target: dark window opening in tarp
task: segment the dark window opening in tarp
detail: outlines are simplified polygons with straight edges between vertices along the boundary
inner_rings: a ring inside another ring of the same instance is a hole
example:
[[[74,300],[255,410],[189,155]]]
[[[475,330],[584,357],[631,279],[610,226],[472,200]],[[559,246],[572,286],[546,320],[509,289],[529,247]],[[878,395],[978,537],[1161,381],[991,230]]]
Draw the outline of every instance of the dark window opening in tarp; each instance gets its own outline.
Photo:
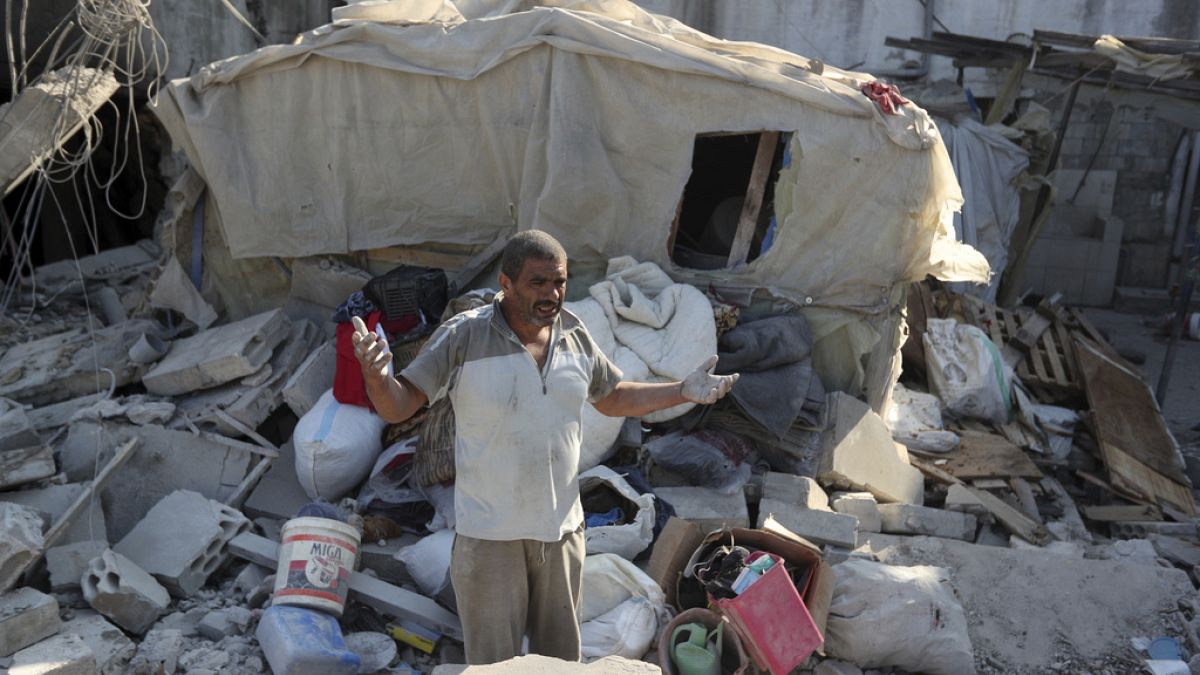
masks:
[[[774,188],[784,161],[785,150],[790,134],[777,131],[765,131],[754,133],[718,133],[696,135],[691,174],[681,199],[668,243],[672,260],[680,266],[705,270],[731,268],[753,261],[768,249],[774,235]]]

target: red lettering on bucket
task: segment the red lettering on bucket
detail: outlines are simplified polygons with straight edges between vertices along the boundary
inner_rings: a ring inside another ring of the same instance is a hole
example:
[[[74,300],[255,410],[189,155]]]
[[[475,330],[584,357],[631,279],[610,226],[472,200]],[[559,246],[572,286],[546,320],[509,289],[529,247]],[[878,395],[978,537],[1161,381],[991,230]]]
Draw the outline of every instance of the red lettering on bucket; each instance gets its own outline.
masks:
[[[320,535],[308,534],[297,534],[288,536],[283,540],[283,544],[305,541],[317,542],[336,545],[348,551],[353,555],[357,556],[357,548],[353,545],[343,540]]]
[[[317,598],[335,602],[340,604],[345,602],[345,596],[337,594],[309,589],[289,588],[286,588],[275,591],[274,595],[279,597],[290,596],[300,596]]]

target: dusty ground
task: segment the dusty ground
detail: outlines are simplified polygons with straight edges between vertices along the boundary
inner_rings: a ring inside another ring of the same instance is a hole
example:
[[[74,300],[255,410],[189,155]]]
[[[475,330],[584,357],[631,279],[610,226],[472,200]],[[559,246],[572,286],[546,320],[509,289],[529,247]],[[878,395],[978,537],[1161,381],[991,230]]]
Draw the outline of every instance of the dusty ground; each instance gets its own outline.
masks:
[[[1194,429],[1200,422],[1200,342],[1184,339],[1180,341],[1163,409],[1169,427],[1184,450],[1190,454],[1200,455],[1200,430]],[[1144,355],[1146,361],[1140,366],[1152,389],[1156,389],[1167,347],[1167,339],[1159,333],[1164,316],[1125,313],[1102,309],[1087,309],[1086,315],[1100,331],[1106,334],[1114,347],[1124,355],[1136,353]]]
[[[1130,638],[1173,636],[1192,651],[1196,640],[1189,625],[1196,595],[1186,573],[1177,569],[1124,561],[1083,559],[1047,550],[1021,550],[984,546],[947,539],[870,534],[864,546],[888,565],[937,565],[951,569],[951,581],[964,607],[979,673],[1137,673],[1141,659],[1131,647]]]

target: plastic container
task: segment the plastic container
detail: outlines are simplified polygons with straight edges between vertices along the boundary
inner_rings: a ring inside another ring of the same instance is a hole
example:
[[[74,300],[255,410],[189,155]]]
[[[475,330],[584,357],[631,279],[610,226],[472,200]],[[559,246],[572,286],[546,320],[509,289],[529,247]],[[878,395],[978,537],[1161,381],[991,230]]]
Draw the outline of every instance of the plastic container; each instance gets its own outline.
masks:
[[[349,588],[349,577],[354,568],[360,542],[360,535],[356,529],[340,521],[314,517],[301,517],[287,521],[282,528],[273,599],[274,605],[294,605],[321,610],[338,617],[342,616]]]
[[[785,567],[783,558],[773,553],[755,552],[746,561],[752,562],[763,555],[770,555],[776,563],[736,598],[719,600],[715,603],[742,636],[746,650],[758,667],[777,675],[786,675],[810,656],[823,641],[822,637]]]
[[[325,613],[301,607],[274,605],[264,612],[256,631],[256,637],[273,672],[290,675],[353,675],[359,671],[361,661],[359,656],[349,649],[346,645],[337,619]]]
[[[662,630],[658,646],[659,664],[665,675],[681,675],[670,656],[671,646],[670,641],[676,627],[689,623],[701,623],[710,631],[715,630],[724,620],[721,615],[703,608],[693,608],[682,611]],[[726,626],[722,634],[723,647],[720,672],[735,675],[741,675],[750,671],[750,660],[737,633],[730,624]]]

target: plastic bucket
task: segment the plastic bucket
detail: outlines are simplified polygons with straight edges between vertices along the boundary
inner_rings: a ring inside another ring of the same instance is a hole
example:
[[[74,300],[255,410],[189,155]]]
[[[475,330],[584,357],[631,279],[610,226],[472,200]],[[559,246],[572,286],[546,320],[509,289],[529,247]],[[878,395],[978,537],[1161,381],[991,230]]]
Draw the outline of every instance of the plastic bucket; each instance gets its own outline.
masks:
[[[360,542],[360,535],[356,529],[340,521],[314,517],[302,517],[287,521],[282,528],[273,599],[273,604],[295,605],[324,611],[338,617],[342,616],[349,589],[349,577],[354,568]]]

